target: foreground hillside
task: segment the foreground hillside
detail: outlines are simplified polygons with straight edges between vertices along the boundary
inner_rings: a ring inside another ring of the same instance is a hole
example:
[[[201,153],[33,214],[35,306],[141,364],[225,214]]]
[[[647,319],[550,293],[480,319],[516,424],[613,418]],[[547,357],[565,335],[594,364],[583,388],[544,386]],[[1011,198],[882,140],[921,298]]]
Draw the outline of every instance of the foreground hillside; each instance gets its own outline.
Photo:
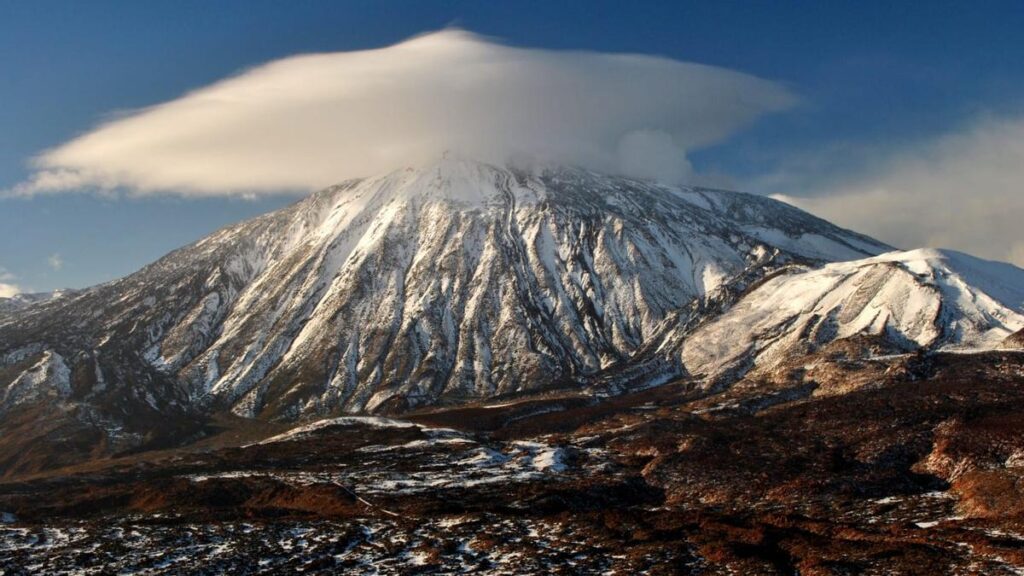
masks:
[[[876,356],[860,351],[848,346],[819,359],[821,373],[871,375],[839,396],[811,380],[767,395],[745,393],[761,384],[744,380],[726,397],[707,394],[685,380],[600,403],[572,393],[497,406],[421,412],[399,420],[371,417],[341,417],[299,427],[261,427],[245,421],[222,422],[221,434],[195,448],[151,453],[92,464],[0,484],[0,508],[9,524],[0,529],[0,567],[10,573],[143,571],[156,574],[188,571],[418,573],[485,572],[507,574],[604,572],[730,574],[1016,574],[1024,564],[1024,457],[1024,352]]]

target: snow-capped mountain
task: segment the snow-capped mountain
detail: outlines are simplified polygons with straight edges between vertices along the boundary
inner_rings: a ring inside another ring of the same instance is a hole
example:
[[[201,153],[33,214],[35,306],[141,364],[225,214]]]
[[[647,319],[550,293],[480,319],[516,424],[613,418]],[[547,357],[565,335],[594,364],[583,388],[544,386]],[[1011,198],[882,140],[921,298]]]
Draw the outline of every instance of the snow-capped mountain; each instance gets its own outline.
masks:
[[[922,249],[906,252],[891,252],[873,258],[828,264],[817,268],[791,267],[764,281],[720,316],[691,331],[672,334],[663,345],[662,351],[676,356],[688,373],[712,380],[725,373],[737,377],[749,370],[769,369],[790,358],[810,353],[833,341],[858,336],[877,337],[896,350],[936,349],[966,351],[999,348],[1012,334],[1024,328],[1024,270],[1008,264],[986,261],[955,251]]]
[[[425,168],[404,170],[334,186],[278,212],[224,229],[123,279],[0,318],[0,360],[8,388],[31,372],[35,383],[65,401],[104,405],[130,403],[145,410],[229,410],[244,416],[295,417],[329,413],[398,410],[426,403],[457,401],[562,386],[624,361],[663,330],[666,319],[743,278],[748,281],[787,264],[808,265],[873,256],[889,247],[766,198],[730,192],[672,187],[567,168],[520,169],[447,159]],[[2,410],[26,396],[12,394]]]

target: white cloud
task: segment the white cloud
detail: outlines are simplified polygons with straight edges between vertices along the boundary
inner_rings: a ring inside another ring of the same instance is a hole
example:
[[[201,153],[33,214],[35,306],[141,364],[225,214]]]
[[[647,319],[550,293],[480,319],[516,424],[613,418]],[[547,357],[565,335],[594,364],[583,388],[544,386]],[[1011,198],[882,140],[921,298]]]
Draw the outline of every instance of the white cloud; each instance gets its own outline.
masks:
[[[11,282],[15,279],[14,275],[10,273],[0,265],[0,298],[7,298],[15,296],[23,291],[20,287]]]
[[[54,253],[47,258],[47,263],[52,270],[59,271],[63,266],[64,262],[62,258],[59,253]]]
[[[972,123],[963,129],[895,153],[888,160],[868,162],[858,175],[839,178],[834,183],[824,185],[811,197],[775,195],[780,198],[832,221],[874,236],[891,244],[907,248],[927,246],[953,248],[984,257],[1012,262],[1024,267],[1024,117],[989,117]]]
[[[620,140],[617,150],[620,170],[637,176],[675,183],[681,182],[691,177],[692,167],[685,157],[686,150],[676,144],[675,140],[669,133],[659,130],[637,130],[626,134]]]
[[[254,194],[312,190],[346,179],[430,161],[447,151],[495,162],[522,155],[644,176],[676,179],[688,176],[686,153],[721,141],[765,113],[786,109],[797,101],[782,85],[729,70],[641,55],[523,49],[502,45],[462,31],[444,30],[379,50],[301,55],[268,63],[163,104],[123,115],[37,157],[31,178],[7,192],[22,195],[83,189],[125,189],[134,194],[170,192],[189,195]]]

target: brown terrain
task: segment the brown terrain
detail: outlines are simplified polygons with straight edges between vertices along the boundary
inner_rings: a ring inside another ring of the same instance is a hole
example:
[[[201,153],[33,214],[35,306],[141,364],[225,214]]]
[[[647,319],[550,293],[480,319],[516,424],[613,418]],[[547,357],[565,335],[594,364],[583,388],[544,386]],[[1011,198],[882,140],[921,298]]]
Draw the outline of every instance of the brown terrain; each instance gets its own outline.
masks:
[[[184,448],[145,451],[58,468],[10,475],[1,483],[0,572],[7,574],[140,572],[149,573],[404,573],[823,574],[1018,574],[1024,567],[1024,382],[1024,351],[965,354],[881,354],[870,342],[847,341],[769,374],[753,375],[725,391],[712,394],[685,381],[601,401],[570,390],[496,405],[422,411],[398,420],[363,418],[335,420],[289,434],[286,426],[225,417],[207,425],[205,438]]]
[[[1013,334],[1006,339],[1004,343],[1006,347],[1013,348],[1024,348],[1024,329]]]

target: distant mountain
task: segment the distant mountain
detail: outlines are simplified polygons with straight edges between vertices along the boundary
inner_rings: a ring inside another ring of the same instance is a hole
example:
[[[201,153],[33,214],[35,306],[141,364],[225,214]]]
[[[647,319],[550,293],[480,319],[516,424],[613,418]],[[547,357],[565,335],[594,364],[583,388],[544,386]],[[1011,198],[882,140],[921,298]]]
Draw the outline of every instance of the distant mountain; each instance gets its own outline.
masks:
[[[51,292],[47,292],[23,294],[18,294],[12,297],[6,297],[0,298],[0,314],[9,313],[29,305],[45,302],[75,293],[77,291],[71,290],[56,290]]]

